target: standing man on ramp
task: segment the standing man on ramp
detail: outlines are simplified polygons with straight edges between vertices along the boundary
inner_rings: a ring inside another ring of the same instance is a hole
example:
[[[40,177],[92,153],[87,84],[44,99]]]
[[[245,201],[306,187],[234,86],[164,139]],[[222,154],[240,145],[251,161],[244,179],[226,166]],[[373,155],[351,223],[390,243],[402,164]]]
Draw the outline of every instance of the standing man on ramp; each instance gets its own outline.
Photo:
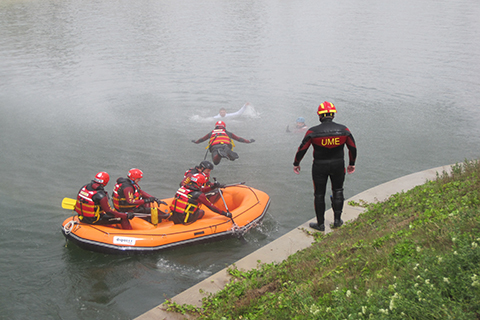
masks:
[[[300,163],[311,144],[314,148],[313,155],[314,159],[312,167],[312,175],[314,187],[314,194],[315,198],[314,203],[317,223],[309,223],[311,228],[321,231],[325,231],[325,197],[327,181],[330,176],[332,192],[332,208],[334,212],[334,219],[333,228],[337,228],[344,224],[341,218],[344,202],[343,187],[345,176],[344,145],[347,146],[349,153],[349,164],[346,170],[351,175],[355,170],[355,164],[357,153],[354,137],[346,126],[333,122],[334,116],[337,111],[333,103],[325,101],[318,108],[318,113],[321,124],[310,128],[306,133],[296,153],[293,165],[293,171],[297,174],[301,173]]]

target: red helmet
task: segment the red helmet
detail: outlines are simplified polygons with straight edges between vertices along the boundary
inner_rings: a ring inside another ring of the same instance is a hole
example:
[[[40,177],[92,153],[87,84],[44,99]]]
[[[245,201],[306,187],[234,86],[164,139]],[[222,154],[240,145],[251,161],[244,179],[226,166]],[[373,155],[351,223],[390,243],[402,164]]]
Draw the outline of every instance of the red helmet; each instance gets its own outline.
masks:
[[[221,127],[225,129],[226,127],[226,126],[225,122],[221,121],[217,121],[215,125],[216,129],[217,127]]]
[[[192,175],[192,177],[190,179],[193,183],[200,187],[206,183],[206,179],[205,175],[201,173],[199,173]]]
[[[102,186],[106,186],[108,183],[110,178],[108,173],[106,172],[100,172],[95,175],[94,181],[102,185]]]
[[[132,180],[140,179],[143,178],[143,173],[140,169],[134,168],[133,168],[128,171],[128,177]]]
[[[335,113],[337,112],[335,107],[334,104],[326,101],[322,103],[321,103],[318,108],[318,115],[320,115],[328,113]]]

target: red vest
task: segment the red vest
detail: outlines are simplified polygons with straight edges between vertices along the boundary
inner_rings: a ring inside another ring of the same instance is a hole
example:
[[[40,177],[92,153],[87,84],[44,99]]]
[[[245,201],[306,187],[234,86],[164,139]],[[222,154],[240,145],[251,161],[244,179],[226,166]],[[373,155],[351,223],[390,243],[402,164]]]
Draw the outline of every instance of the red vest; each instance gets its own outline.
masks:
[[[207,187],[209,187],[211,183],[210,184],[209,178],[210,180],[210,176],[203,172],[201,172],[196,168],[192,168],[188,170],[187,170],[184,175],[184,178],[181,183],[180,186],[182,186],[182,187],[187,184],[190,183],[191,179],[190,179],[194,174],[199,173],[200,173],[205,176],[206,180],[206,182],[202,187],[202,188]]]
[[[198,201],[195,200],[199,197],[192,197],[192,192],[198,193],[198,191],[189,189],[184,187],[180,187],[177,191],[174,199],[170,207],[172,214],[176,213],[181,214],[185,223],[187,223],[190,215],[194,214],[198,207]]]
[[[87,184],[80,190],[77,197],[77,201],[74,209],[78,214],[81,221],[83,217],[96,218],[95,222],[98,221],[101,215],[101,214],[105,212],[101,209],[100,204],[96,204],[94,200],[93,201],[93,196],[98,193],[98,190],[87,190]]]
[[[212,132],[209,142],[210,147],[211,146],[221,144],[232,144],[232,140],[230,138],[226,133],[225,129],[214,129]]]
[[[133,200],[140,200],[140,191],[139,193],[140,187],[136,183],[132,183],[130,179],[123,178],[119,178],[114,188],[113,193],[113,200],[114,208],[118,211],[132,211],[138,205],[127,203],[126,197],[124,193],[124,188],[129,186],[133,188]]]

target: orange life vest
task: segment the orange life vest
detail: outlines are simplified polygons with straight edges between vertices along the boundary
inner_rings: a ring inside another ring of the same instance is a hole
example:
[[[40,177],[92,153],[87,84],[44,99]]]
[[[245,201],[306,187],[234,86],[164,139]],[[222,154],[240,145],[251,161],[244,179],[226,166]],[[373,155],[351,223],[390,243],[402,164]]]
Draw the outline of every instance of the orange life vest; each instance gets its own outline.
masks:
[[[209,142],[209,146],[211,146],[221,144],[228,144],[233,145],[233,142],[227,134],[225,130],[226,129],[219,129],[214,129],[212,132]]]
[[[184,187],[180,187],[177,191],[174,199],[170,207],[172,214],[180,214],[185,224],[187,223],[190,216],[196,212],[199,208],[198,203],[196,200],[201,193],[197,190],[193,190]]]
[[[95,218],[95,222],[99,220],[101,216],[104,212],[101,208],[99,203],[97,204],[92,198],[101,190],[88,190],[87,188],[88,184],[84,186],[79,192],[77,196],[77,201],[74,209],[79,216],[80,221],[85,217],[91,218]]]
[[[139,193],[140,187],[136,183],[132,183],[131,179],[122,178],[118,178],[115,186],[113,192],[113,200],[114,208],[119,211],[132,211],[137,205],[128,203],[124,192],[125,187],[129,186],[133,188],[133,200],[140,200],[140,191]]]

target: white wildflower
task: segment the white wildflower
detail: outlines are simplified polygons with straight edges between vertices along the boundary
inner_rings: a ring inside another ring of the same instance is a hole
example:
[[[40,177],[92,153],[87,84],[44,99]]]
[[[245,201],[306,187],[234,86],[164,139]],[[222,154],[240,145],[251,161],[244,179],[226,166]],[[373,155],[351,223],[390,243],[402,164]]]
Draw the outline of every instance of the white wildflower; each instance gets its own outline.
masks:
[[[395,308],[394,302],[394,299],[392,299],[390,300],[389,309],[392,310]]]
[[[421,250],[421,247],[417,246],[416,249],[417,252],[421,252],[422,248]]]
[[[473,274],[472,278],[471,276],[472,282],[471,286],[476,287],[476,286],[480,286],[480,283],[477,275],[475,274]]]
[[[472,242],[472,248],[477,248],[478,246],[478,244],[476,242]]]
[[[319,307],[317,305],[313,304],[310,307],[310,313],[314,315],[317,315],[320,311]]]
[[[351,295],[351,291],[349,290],[347,290],[346,295],[348,299]]]
[[[362,306],[362,313],[365,314],[366,314],[367,307],[366,306]]]

